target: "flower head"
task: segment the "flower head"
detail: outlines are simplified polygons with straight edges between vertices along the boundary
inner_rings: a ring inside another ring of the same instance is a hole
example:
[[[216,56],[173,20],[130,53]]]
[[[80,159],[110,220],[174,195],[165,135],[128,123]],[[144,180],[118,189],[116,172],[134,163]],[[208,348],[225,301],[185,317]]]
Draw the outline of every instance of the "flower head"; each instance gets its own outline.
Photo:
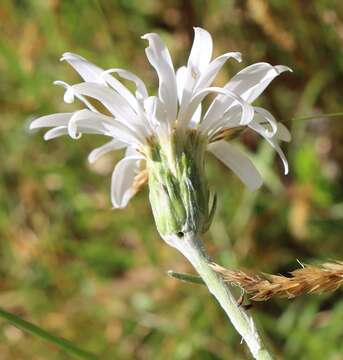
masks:
[[[251,129],[263,136],[280,155],[287,174],[288,170],[287,160],[277,143],[290,140],[290,135],[286,127],[276,121],[272,114],[265,109],[251,105],[273,79],[290,68],[281,65],[273,66],[267,63],[257,63],[244,68],[222,87],[212,86],[214,79],[226,61],[232,59],[241,62],[240,52],[230,52],[212,59],[213,45],[211,35],[203,29],[195,28],[194,42],[186,65],[175,71],[169,51],[158,34],[152,33],[142,36],[149,44],[146,50],[147,59],[157,72],[159,83],[158,94],[150,97],[143,81],[131,72],[120,69],[104,70],[76,54],[66,53],[60,59],[67,62],[77,71],[84,81],[73,86],[59,80],[54,83],[65,88],[64,101],[71,104],[76,99],[85,105],[84,109],[72,112],[55,114],[41,117],[31,123],[31,129],[50,127],[44,136],[47,141],[65,134],[77,140],[83,134],[103,134],[110,140],[89,154],[89,159],[91,163],[110,151],[126,149],[125,156],[115,167],[112,175],[111,200],[115,208],[124,208],[143,183],[149,181],[150,199],[158,229],[162,235],[186,231],[203,232],[209,226],[214,210],[215,200],[211,201],[204,173],[204,154],[207,149],[239,176],[248,189],[256,189],[263,183],[260,174],[248,158],[227,141],[242,130]],[[102,114],[87,98],[92,98],[100,102],[111,115]],[[216,94],[215,98],[205,112],[202,106],[203,99],[210,94]],[[119,79],[130,81],[135,85],[135,92],[130,91]],[[144,161],[146,168],[141,169]]]

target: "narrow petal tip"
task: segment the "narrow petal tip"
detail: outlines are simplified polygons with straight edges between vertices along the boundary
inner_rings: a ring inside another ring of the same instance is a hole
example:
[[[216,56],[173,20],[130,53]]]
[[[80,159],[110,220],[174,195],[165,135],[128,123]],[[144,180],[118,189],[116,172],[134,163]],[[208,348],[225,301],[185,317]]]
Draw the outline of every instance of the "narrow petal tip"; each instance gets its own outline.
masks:
[[[289,173],[289,168],[288,163],[286,164],[284,164],[284,175],[288,175]]]
[[[37,127],[37,122],[38,121],[34,120],[29,124],[29,127],[28,127],[30,131],[36,129]]]
[[[149,40],[150,37],[158,35],[155,33],[147,33],[143,35],[142,34],[141,39],[148,40]]]
[[[62,61],[62,60],[79,59],[83,59],[80,55],[70,52],[66,52],[64,53],[63,53],[60,60]]]
[[[64,61],[68,59],[68,55],[71,53],[65,52],[67,53],[63,53],[60,59],[58,60],[62,62],[63,61]]]
[[[199,33],[203,32],[201,33],[208,35],[206,36],[211,36],[209,32],[206,30],[200,27],[193,27],[194,33],[199,32]]]
[[[237,53],[233,53],[237,55],[233,56],[239,63],[242,62],[242,56],[240,52],[235,52]]]
[[[286,71],[293,72],[293,71],[290,67],[282,65],[277,65],[274,67],[278,73],[279,74],[280,74]]]
[[[50,140],[54,138],[49,131],[48,132],[44,134],[43,139],[46,141]]]

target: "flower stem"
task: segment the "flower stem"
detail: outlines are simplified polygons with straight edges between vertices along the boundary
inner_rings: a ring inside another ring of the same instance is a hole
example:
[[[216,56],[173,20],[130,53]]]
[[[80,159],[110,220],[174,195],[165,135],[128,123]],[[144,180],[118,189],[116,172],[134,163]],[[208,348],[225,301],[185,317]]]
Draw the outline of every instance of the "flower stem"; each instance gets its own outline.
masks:
[[[252,318],[245,312],[243,308],[238,305],[229,288],[220,275],[215,272],[210,266],[211,262],[209,257],[200,239],[187,233],[184,237],[180,238],[176,236],[171,236],[165,239],[168,244],[176,248],[188,259],[199,274],[212,294],[217,300],[230,319],[235,328],[242,337],[248,346],[255,360],[272,360],[273,358],[264,346],[257,332]]]
[[[77,347],[72,343],[62,338],[60,338],[27,321],[26,321],[15,315],[0,308],[0,317],[5,319],[13,325],[27,332],[37,336],[46,340],[49,342],[54,344],[71,354],[81,359],[96,360],[97,358],[96,356]]]

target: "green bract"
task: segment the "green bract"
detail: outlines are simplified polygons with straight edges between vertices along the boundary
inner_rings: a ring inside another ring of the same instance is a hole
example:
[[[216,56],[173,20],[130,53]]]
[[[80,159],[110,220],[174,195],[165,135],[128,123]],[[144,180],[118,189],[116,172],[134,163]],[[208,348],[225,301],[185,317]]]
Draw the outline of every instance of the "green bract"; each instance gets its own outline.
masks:
[[[215,208],[215,196],[212,205],[210,205],[210,194],[207,183],[204,168],[204,157],[207,144],[206,139],[201,137],[196,131],[188,130],[185,136],[178,136],[174,133],[166,142],[156,142],[152,141],[147,158],[147,167],[149,174],[149,182],[150,200],[157,228],[161,236],[176,234],[181,237],[186,233],[191,232],[197,234],[203,233],[207,230],[211,223]]]

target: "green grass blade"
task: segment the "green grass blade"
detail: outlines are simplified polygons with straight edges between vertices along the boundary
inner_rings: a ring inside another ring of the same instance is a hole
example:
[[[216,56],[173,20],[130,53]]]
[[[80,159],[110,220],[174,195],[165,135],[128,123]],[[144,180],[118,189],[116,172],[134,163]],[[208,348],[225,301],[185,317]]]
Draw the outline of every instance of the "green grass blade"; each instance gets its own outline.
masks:
[[[46,340],[49,342],[54,344],[63,349],[69,353],[72,354],[81,359],[96,360],[97,358],[96,356],[77,347],[70,342],[62,338],[57,337],[37,326],[15,315],[0,308],[0,317],[1,317],[9,322],[13,325],[27,332],[37,336]]]
[[[295,121],[309,120],[321,118],[325,118],[338,117],[343,116],[343,112],[338,112],[336,113],[319,114],[313,115],[305,116],[293,118],[292,120]]]
[[[174,270],[169,270],[167,273],[168,276],[175,278],[182,281],[189,282],[197,284],[201,284],[204,285],[204,282],[200,276],[193,275],[185,273],[181,273],[173,271]]]

